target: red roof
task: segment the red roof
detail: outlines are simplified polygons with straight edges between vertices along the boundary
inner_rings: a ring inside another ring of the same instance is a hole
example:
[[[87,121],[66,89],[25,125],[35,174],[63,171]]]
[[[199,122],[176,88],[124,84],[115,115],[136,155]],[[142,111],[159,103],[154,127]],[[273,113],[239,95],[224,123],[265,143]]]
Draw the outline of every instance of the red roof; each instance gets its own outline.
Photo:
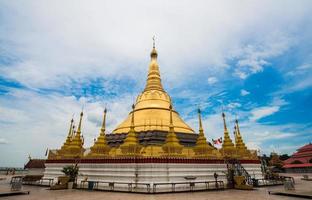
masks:
[[[302,147],[297,150],[298,152],[303,151],[312,151],[312,143],[310,143]]]
[[[24,167],[25,169],[36,168],[45,168],[45,161],[47,160],[41,159],[30,159],[26,165]]]
[[[312,143],[305,145],[297,150],[290,158],[284,161],[284,168],[290,168],[307,167],[312,167]]]
[[[297,168],[308,167],[312,167],[312,163],[306,163],[302,164],[286,164],[282,167],[285,168]]]

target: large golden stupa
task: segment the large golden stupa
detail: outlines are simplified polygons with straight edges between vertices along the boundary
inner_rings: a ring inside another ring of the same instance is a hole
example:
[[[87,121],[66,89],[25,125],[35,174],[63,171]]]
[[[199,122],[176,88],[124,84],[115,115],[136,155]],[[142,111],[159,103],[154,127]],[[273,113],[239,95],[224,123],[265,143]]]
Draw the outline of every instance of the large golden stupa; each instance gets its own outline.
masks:
[[[121,158],[125,156],[145,157],[176,157],[192,159],[192,158],[211,159],[237,158],[240,159],[256,159],[256,155],[247,149],[242,139],[238,126],[238,122],[236,122],[235,137],[235,145],[231,140],[227,129],[224,112],[222,115],[224,126],[224,138],[222,148],[218,149],[212,146],[207,140],[204,133],[201,117],[201,111],[198,109],[199,130],[197,134],[183,121],[179,115],[173,108],[171,98],[163,88],[160,75],[159,66],[157,62],[157,52],[153,44],[146,85],[144,91],[138,95],[135,103],[132,107],[132,110],[124,121],[114,129],[112,134],[106,134],[105,128],[106,114],[105,108],[102,126],[98,137],[90,148],[83,148],[84,140],[82,134],[82,122],[83,114],[81,111],[77,132],[73,126],[73,119],[71,122],[67,138],[62,147],[57,150],[50,150],[48,160],[81,158],[86,159]]]
[[[137,97],[134,109],[135,119],[134,123],[135,125],[135,129],[137,132],[144,131],[169,131],[169,122],[170,124],[169,116],[170,110],[169,108],[172,104],[171,99],[169,95],[163,88],[160,75],[159,66],[157,62],[157,57],[158,55],[154,45],[151,54],[151,61],[149,65],[149,68],[146,85],[144,91]],[[172,115],[173,121],[175,132],[194,134],[194,132],[181,118],[177,112],[174,109]],[[129,130],[131,122],[131,111],[129,115],[113,132],[117,134],[121,133],[127,133]]]
[[[229,181],[224,172],[235,169],[246,177],[246,181],[251,179],[250,172],[256,177],[263,178],[260,163],[255,152],[247,149],[242,137],[237,119],[234,130],[235,139],[231,139],[226,123],[226,115],[222,113],[224,127],[223,138],[218,138],[218,142],[223,144],[218,149],[207,141],[201,117],[201,110],[198,108],[198,132],[196,133],[185,123],[173,108],[171,98],[162,86],[157,58],[158,54],[153,44],[146,86],[142,93],[138,95],[136,101],[133,105],[128,117],[109,134],[106,133],[106,117],[110,117],[105,108],[103,115],[103,120],[98,136],[90,147],[85,147],[83,135],[83,112],[81,112],[77,128],[74,127],[73,119],[70,122],[68,135],[60,149],[50,150],[45,165],[44,180],[56,180],[64,175],[63,168],[73,164],[79,167],[77,183],[81,183],[79,188],[86,188],[84,183],[88,182],[88,189],[90,189],[89,183],[94,183],[97,189],[117,191],[142,192],[150,193],[184,191],[215,189],[224,188],[224,183]],[[219,176],[217,185],[215,178],[217,172]]]

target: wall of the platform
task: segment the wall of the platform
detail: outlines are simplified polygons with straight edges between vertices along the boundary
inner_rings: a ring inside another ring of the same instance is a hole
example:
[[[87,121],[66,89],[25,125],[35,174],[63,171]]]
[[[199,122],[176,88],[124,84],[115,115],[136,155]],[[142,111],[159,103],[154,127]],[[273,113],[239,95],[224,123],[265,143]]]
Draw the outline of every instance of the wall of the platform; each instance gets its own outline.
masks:
[[[226,184],[226,179],[225,172],[227,171],[226,164],[199,164],[167,163],[79,163],[79,173],[78,182],[85,179],[97,181],[119,182],[146,183],[160,183],[185,182],[188,177],[196,177],[195,181],[213,181],[215,172],[219,175],[217,180],[223,180]],[[56,178],[64,174],[61,171],[64,166],[69,165],[65,163],[46,163],[46,168],[44,174],[45,178]],[[262,176],[260,164],[243,164],[244,168],[248,171],[251,176],[257,178],[262,178]]]

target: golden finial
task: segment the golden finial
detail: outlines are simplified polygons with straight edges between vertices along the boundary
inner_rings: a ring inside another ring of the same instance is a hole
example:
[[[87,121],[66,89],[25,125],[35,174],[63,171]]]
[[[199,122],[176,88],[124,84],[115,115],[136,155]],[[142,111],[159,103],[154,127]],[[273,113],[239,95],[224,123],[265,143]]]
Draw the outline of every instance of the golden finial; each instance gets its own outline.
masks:
[[[106,124],[106,117],[107,109],[106,108],[104,109],[104,113],[103,120],[101,130],[101,134],[105,134]]]
[[[77,134],[80,134],[81,132],[81,128],[83,113],[83,111],[81,111],[80,116],[80,120],[78,125]]]
[[[130,132],[134,132],[135,131],[134,128],[134,112],[135,106],[136,105],[132,104],[132,109],[131,118],[130,131]]]
[[[76,133],[75,127],[74,123],[73,125],[71,137],[72,140],[74,138]]]
[[[134,112],[135,106],[136,105],[132,104],[132,112],[131,125],[134,126]]]
[[[71,121],[70,126],[68,134],[68,138],[71,137],[72,133],[72,128],[74,120],[72,118]]]
[[[174,127],[173,126],[172,110],[172,105],[171,103],[169,107],[170,111],[170,126]]]
[[[200,108],[198,108],[198,112],[199,124],[199,132],[203,132],[202,121],[201,116],[201,112]]]
[[[155,48],[155,34],[152,39],[153,39],[153,48]]]
[[[153,36],[152,40],[153,38],[153,48],[151,53],[151,57],[152,59],[156,59],[157,57],[157,52],[155,48],[155,36]]]
[[[240,131],[238,121],[237,117],[235,121],[236,124],[237,134],[240,135]]]
[[[224,130],[228,131],[227,130],[227,128],[225,118],[225,114],[226,113],[222,112],[222,116],[224,125]]]

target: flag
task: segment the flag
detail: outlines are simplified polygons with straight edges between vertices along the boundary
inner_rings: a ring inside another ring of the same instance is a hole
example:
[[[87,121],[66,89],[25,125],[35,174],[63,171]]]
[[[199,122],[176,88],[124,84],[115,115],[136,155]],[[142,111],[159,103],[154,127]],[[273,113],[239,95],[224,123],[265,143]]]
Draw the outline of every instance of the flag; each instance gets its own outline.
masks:
[[[218,145],[222,144],[222,137],[219,138],[215,140],[213,138],[212,141],[214,145]]]

